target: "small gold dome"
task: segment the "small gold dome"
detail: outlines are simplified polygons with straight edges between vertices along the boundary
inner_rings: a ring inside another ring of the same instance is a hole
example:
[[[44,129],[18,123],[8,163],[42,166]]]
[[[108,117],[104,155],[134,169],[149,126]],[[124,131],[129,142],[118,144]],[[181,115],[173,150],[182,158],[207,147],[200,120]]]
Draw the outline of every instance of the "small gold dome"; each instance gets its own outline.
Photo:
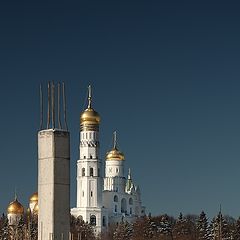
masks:
[[[84,124],[89,125],[99,125],[100,121],[100,117],[98,113],[93,109],[91,108],[87,108],[86,110],[81,113],[80,119],[80,123],[86,125]]]
[[[100,116],[92,107],[92,100],[91,87],[89,84],[88,91],[88,105],[87,109],[86,109],[81,113],[80,117],[80,121],[81,127],[82,129],[91,130],[98,129],[98,125],[100,124]]]
[[[36,191],[29,199],[30,203],[34,202],[38,202],[38,194]]]
[[[106,156],[106,160],[123,160],[125,159],[124,154],[117,149],[118,148],[113,148],[112,150],[108,152]]]
[[[22,214],[24,213],[24,209],[20,202],[19,203],[17,199],[14,200],[14,201],[10,203],[7,209],[8,214]]]
[[[117,149],[117,133],[118,132],[114,131],[113,136],[113,149],[111,151],[107,152],[106,156],[106,160],[123,160],[125,159],[124,154]]]

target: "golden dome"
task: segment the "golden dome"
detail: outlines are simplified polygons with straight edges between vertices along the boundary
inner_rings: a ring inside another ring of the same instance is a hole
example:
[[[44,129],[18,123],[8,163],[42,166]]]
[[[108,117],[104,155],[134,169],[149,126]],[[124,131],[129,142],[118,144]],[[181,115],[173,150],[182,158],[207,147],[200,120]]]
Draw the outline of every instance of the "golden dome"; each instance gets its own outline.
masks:
[[[91,90],[91,86],[89,86],[88,89],[88,105],[87,109],[86,109],[81,113],[80,118],[80,123],[82,126],[86,126],[90,128],[89,129],[95,125],[99,125],[100,121],[100,116],[92,107],[92,101]]]
[[[98,113],[93,109],[91,108],[87,108],[86,110],[82,112],[80,118],[80,122],[81,124],[98,125],[100,122],[100,117]]]
[[[24,213],[24,209],[22,205],[21,206],[21,202],[20,204],[16,198],[14,201],[10,203],[7,209],[8,214],[22,214]]]
[[[116,130],[113,134],[113,149],[111,151],[107,152],[106,156],[106,160],[123,160],[125,159],[124,154],[117,149],[117,135]]]
[[[121,152],[115,147],[116,148],[114,148],[110,151],[108,152],[106,156],[106,160],[124,160],[125,158],[123,153]]]
[[[38,202],[38,192],[35,192],[30,198],[29,200],[31,204],[33,202]]]

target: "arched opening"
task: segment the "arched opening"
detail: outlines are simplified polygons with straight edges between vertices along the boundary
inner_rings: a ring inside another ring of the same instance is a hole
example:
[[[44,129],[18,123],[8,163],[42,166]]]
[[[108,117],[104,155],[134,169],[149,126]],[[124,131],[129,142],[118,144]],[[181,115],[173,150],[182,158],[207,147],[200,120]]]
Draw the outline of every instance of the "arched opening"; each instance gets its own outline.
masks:
[[[77,223],[81,223],[83,220],[82,214],[81,216],[80,214],[77,218]]]
[[[82,176],[85,176],[85,168],[82,168]]]
[[[127,202],[125,198],[124,197],[121,201],[121,213],[126,213],[127,211]]]
[[[118,196],[116,194],[114,197],[114,202],[118,202]]]
[[[90,168],[90,176],[93,176],[93,168]]]
[[[133,203],[133,199],[131,197],[129,200],[129,205],[132,205]]]
[[[95,226],[96,226],[96,216],[95,215],[91,215],[90,218],[90,225]]]

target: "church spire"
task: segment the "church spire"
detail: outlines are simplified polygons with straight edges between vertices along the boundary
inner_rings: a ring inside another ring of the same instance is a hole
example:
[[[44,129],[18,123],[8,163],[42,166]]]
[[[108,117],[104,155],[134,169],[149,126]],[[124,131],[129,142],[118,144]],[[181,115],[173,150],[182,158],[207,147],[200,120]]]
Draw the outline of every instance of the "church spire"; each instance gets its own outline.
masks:
[[[131,169],[129,167],[128,176],[128,180],[131,180],[132,179],[131,174]]]
[[[17,198],[17,191],[15,186],[14,195],[14,199],[16,202]]]
[[[117,133],[115,130],[113,133],[113,148],[116,149],[117,149]]]
[[[91,109],[92,107],[92,94],[91,85],[89,85],[88,88],[88,109]]]

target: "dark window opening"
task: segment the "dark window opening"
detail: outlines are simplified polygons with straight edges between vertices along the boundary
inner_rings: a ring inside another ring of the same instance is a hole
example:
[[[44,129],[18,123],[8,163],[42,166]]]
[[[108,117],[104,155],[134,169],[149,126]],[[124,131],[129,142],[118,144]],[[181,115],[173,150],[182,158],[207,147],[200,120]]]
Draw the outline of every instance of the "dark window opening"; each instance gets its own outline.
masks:
[[[116,194],[114,197],[114,202],[118,202],[118,196]]]
[[[106,218],[107,217],[103,216],[103,225],[105,228],[106,224]]]
[[[91,215],[90,218],[90,225],[95,226],[96,226],[96,216],[95,215]]]
[[[90,176],[93,176],[93,168],[90,168]]]

